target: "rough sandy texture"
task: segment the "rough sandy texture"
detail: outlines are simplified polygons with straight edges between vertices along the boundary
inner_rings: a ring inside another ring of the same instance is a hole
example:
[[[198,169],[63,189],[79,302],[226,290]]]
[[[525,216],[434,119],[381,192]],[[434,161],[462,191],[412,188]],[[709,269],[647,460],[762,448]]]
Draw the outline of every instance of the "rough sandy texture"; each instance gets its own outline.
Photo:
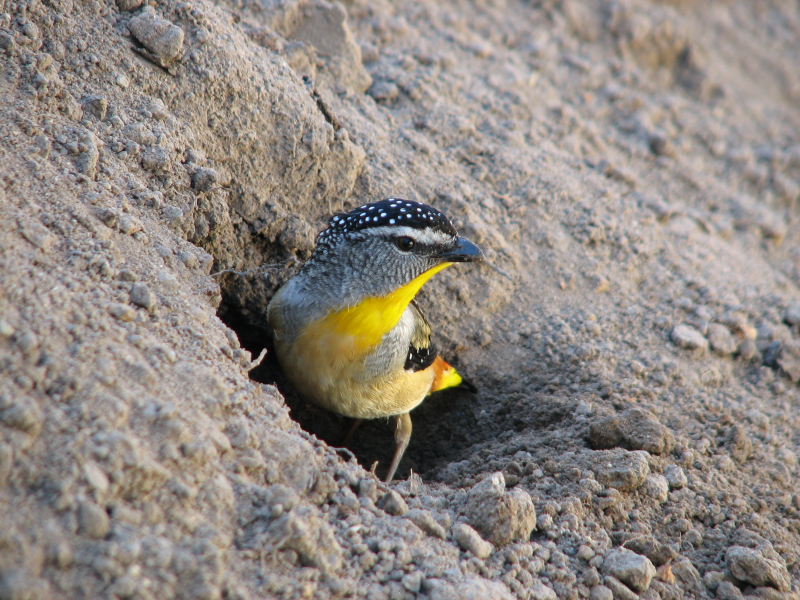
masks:
[[[0,598],[383,598],[591,600],[704,598],[789,600],[800,595],[800,83],[800,9],[796,2],[664,2],[628,1],[333,3],[322,0],[187,2],[4,0],[0,13]],[[429,283],[421,297],[443,353],[480,389],[477,396],[456,389],[430,399],[414,412],[414,437],[391,490],[358,465],[384,467],[391,452],[391,424],[363,424],[348,451],[331,449],[349,425],[295,398],[270,359],[249,371],[267,338],[263,315],[268,298],[312,250],[314,236],[332,212],[391,195],[421,200],[442,209],[487,254],[487,264],[453,267]],[[220,270],[262,267],[260,272],[211,276]]]

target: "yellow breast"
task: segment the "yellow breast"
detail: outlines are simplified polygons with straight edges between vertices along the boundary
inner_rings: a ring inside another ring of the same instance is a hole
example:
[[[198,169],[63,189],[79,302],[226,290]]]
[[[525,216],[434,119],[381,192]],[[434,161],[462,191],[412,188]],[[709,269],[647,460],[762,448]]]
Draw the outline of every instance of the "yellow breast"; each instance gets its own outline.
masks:
[[[409,374],[404,372],[386,374],[376,378],[364,373],[364,361],[382,340],[383,336],[397,326],[405,309],[423,285],[434,275],[453,263],[444,263],[434,267],[387,296],[367,298],[354,307],[349,307],[330,314],[305,327],[294,342],[286,345],[276,340],[276,349],[284,371],[298,389],[310,400],[330,410],[351,417],[372,418],[402,414],[420,403],[430,390],[434,376],[433,371]]]
[[[385,334],[397,325],[405,309],[424,284],[434,275],[454,263],[442,263],[420,275],[407,284],[387,296],[367,298],[354,307],[349,307],[328,315],[305,328],[300,335],[308,340],[333,336],[351,346],[354,351],[363,353],[376,346]]]

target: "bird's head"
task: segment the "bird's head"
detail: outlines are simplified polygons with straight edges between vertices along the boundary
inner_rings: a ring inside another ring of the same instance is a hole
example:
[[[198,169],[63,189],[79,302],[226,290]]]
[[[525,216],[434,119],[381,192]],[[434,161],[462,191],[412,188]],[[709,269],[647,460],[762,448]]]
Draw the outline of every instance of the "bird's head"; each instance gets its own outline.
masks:
[[[446,216],[438,210],[422,203],[395,198],[384,200],[364,205],[349,212],[338,214],[332,217],[327,228],[318,235],[314,252],[304,268],[317,273],[328,272],[341,280],[342,292],[353,292],[351,286],[356,286],[360,296],[385,296],[406,285],[429,271],[431,275],[452,263],[481,261],[484,255],[475,244],[461,237]]]

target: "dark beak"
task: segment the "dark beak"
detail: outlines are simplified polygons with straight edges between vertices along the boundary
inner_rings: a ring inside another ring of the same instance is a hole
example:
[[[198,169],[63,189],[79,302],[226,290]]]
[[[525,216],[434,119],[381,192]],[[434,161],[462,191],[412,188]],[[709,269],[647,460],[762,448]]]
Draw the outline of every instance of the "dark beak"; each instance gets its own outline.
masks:
[[[449,262],[475,262],[485,259],[482,251],[473,243],[459,236],[455,243],[455,247],[448,251],[437,256],[444,261]]]

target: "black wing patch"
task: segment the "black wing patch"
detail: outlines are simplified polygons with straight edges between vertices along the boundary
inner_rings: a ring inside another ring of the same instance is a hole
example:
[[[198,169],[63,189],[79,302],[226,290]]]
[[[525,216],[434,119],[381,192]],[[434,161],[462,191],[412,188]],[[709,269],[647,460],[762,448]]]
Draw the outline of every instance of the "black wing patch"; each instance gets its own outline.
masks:
[[[423,370],[432,365],[435,360],[438,353],[431,341],[431,328],[416,302],[412,300],[410,307],[414,313],[415,325],[415,330],[410,343],[404,366],[404,370],[415,372]]]
[[[437,355],[436,349],[432,347],[424,348],[415,348],[412,343],[409,347],[409,352],[407,356],[404,367],[405,370],[415,372],[423,370],[429,367],[434,361]]]

